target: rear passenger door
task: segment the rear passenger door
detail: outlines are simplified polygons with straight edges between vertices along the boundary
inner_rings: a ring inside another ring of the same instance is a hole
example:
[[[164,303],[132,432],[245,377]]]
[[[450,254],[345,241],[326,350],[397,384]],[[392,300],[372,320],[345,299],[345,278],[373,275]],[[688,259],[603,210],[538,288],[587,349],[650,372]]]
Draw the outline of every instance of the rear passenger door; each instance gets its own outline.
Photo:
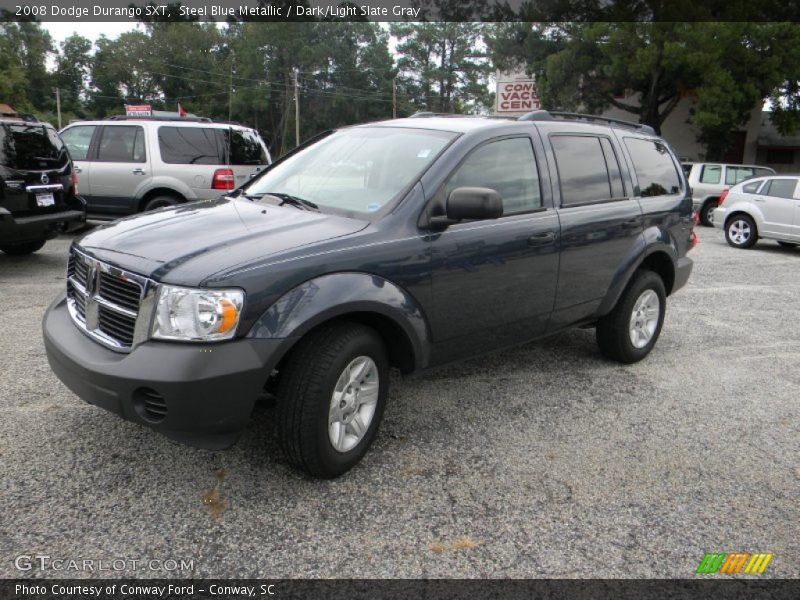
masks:
[[[468,154],[437,192],[434,201],[442,206],[449,193],[458,187],[482,187],[496,190],[503,200],[504,216],[493,220],[460,222],[429,236],[432,274],[432,303],[428,311],[435,347],[434,362],[442,362],[530,339],[544,332],[552,309],[558,270],[558,220],[554,210],[543,201],[541,182],[531,139],[528,135],[489,140],[479,145]]]
[[[641,210],[627,179],[627,170],[614,139],[608,134],[559,133],[549,134],[555,173],[553,177],[561,229],[561,257],[554,313],[551,319],[550,329],[559,329],[593,316],[615,279],[625,267],[625,259],[634,253],[634,248],[641,244],[642,223]]]
[[[798,202],[795,198],[798,178],[770,178],[755,197],[755,201],[763,216],[763,229],[762,233],[776,235],[781,237],[794,236],[796,232],[795,223]]]
[[[137,211],[136,201],[140,189],[145,186],[151,174],[145,143],[145,133],[143,127],[138,125],[115,125],[103,125],[92,160],[90,184],[91,192],[90,210],[110,214],[129,214]]]

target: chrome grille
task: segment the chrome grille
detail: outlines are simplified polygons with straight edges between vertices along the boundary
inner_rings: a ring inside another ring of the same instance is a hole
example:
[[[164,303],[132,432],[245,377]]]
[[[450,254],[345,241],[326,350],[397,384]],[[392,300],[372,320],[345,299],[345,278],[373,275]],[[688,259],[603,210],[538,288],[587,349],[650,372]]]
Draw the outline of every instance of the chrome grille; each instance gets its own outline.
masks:
[[[67,269],[67,298],[69,311],[76,325],[94,339],[115,350],[125,352],[129,351],[139,342],[145,339],[149,327],[153,290],[152,282],[143,277],[123,270],[88,256],[73,248],[70,252]]]

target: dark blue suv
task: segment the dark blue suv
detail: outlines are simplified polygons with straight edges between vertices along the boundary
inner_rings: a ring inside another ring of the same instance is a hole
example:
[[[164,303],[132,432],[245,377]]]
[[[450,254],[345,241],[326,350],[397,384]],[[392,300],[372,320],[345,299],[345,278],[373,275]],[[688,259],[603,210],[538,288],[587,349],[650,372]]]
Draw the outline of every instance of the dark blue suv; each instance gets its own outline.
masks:
[[[646,127],[580,115],[538,111],[516,120],[425,115],[328,131],[279,160],[245,186],[220,199],[196,202],[118,221],[82,237],[69,251],[67,290],[49,308],[44,319],[45,344],[52,369],[79,397],[180,441],[213,449],[232,445],[244,427],[257,398],[267,390],[277,395],[277,434],[288,461],[314,475],[333,478],[358,463],[375,436],[385,406],[391,366],[406,373],[523,342],[576,326],[595,326],[601,353],[624,364],[641,360],[652,350],[662,327],[667,297],[686,283],[693,264],[686,255],[694,243],[691,196],[679,162],[666,143]]]

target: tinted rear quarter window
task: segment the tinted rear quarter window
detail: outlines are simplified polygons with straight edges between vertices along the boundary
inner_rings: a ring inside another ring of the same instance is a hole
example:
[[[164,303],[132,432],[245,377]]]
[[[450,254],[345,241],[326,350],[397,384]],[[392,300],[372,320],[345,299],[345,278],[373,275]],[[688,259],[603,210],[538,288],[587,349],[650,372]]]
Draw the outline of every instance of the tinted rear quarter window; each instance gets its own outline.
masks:
[[[64,167],[69,159],[67,151],[57,133],[50,127],[40,124],[13,124],[0,124],[0,164],[12,169],[25,170],[44,170]]]
[[[656,140],[626,137],[624,140],[630,154],[639,184],[640,193],[641,197],[648,197],[680,193],[681,188],[680,180],[677,168],[665,144]]]
[[[267,160],[266,154],[258,138],[254,132],[234,129],[230,130],[230,165],[267,165]]]
[[[617,160],[607,139],[596,136],[555,135],[550,138],[555,155],[560,184],[562,206],[578,205],[606,200],[622,196],[622,184]],[[607,142],[605,153],[603,142]],[[607,157],[611,168],[606,164]]]
[[[170,164],[180,164],[221,165],[226,164],[224,130],[216,128],[184,127],[161,126],[158,131],[159,146],[162,162]]]

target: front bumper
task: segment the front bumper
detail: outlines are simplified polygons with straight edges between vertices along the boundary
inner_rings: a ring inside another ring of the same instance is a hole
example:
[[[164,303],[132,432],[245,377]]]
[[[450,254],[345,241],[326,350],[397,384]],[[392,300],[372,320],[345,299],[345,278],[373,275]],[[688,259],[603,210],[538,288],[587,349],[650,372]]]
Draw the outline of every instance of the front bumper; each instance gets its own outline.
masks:
[[[149,341],[137,346],[129,355],[115,352],[93,341],[75,326],[68,313],[63,294],[48,308],[43,321],[43,333],[47,357],[53,371],[68,388],[88,403],[104,408],[130,421],[146,425],[175,440],[194,446],[211,449],[225,448],[235,443],[247,423],[256,399],[282,354],[282,349],[291,345],[292,339],[245,339],[213,344],[189,344]],[[150,408],[154,398],[160,398],[156,414]]]

